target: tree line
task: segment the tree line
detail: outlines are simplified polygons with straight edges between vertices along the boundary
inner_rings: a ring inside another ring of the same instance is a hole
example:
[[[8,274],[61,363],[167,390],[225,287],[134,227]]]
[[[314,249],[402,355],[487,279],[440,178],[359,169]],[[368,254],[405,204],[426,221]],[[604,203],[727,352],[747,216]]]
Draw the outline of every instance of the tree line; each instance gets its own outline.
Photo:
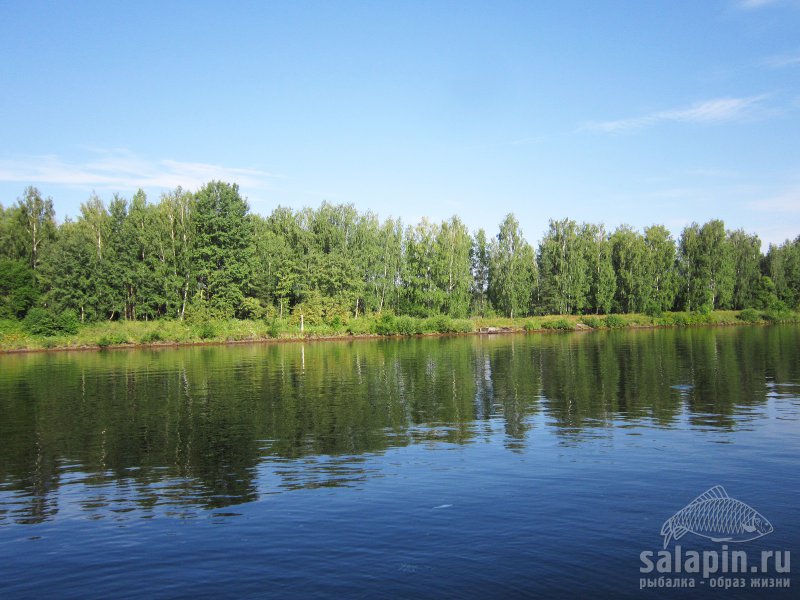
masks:
[[[438,224],[424,218],[414,225],[356,210],[353,205],[322,203],[317,209],[276,207],[268,217],[252,213],[236,185],[213,180],[195,193],[178,188],[151,203],[141,189],[130,200],[115,194],[107,204],[94,193],[80,208],[79,217],[57,224],[52,199],[43,197],[35,187],[28,187],[14,205],[0,209],[0,318],[24,318],[32,307],[58,314],[72,310],[80,321],[178,319],[190,316],[291,319],[302,313],[308,322],[343,321],[366,314],[390,313],[422,317],[444,315],[456,318],[497,315],[512,317],[545,314],[659,313],[672,310],[707,311],[718,309],[786,309],[800,304],[800,237],[762,251],[759,238],[742,230],[728,231],[721,220],[689,224],[676,241],[666,227],[657,224],[640,231],[625,225],[608,232],[603,225],[552,219],[537,248],[529,243],[513,213],[505,217],[492,237],[482,228],[473,234],[456,215]]]

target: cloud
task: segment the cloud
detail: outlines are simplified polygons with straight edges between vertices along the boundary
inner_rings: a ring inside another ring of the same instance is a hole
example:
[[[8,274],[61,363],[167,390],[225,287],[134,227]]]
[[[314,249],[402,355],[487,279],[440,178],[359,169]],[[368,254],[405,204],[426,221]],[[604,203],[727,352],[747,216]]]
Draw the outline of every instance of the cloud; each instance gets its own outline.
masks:
[[[744,205],[750,209],[755,211],[773,213],[792,214],[796,214],[800,213],[800,185],[797,185],[775,195],[758,200],[748,202]]]
[[[763,8],[770,5],[773,5],[779,2],[781,0],[739,0],[736,4],[739,8],[747,10],[751,10]]]
[[[584,126],[584,130],[612,133],[637,130],[664,122],[671,122],[709,124],[740,120],[751,115],[766,96],[760,95],[751,97],[737,98],[721,98],[699,102],[685,108],[662,111],[643,116],[617,120],[590,123]]]
[[[793,54],[786,54],[774,56],[766,59],[764,63],[768,68],[777,69],[796,66],[800,66],[800,53],[795,53]]]
[[[95,152],[95,157],[80,161],[69,161],[54,155],[39,155],[0,160],[0,182],[21,182],[34,185],[50,184],[97,190],[122,191],[141,189],[150,190],[169,190],[180,186],[188,190],[198,189],[211,180],[221,180],[238,183],[242,187],[261,189],[267,187],[275,175],[258,169],[233,167],[203,163],[185,162],[169,159],[151,160],[140,157],[126,150],[104,150]]]

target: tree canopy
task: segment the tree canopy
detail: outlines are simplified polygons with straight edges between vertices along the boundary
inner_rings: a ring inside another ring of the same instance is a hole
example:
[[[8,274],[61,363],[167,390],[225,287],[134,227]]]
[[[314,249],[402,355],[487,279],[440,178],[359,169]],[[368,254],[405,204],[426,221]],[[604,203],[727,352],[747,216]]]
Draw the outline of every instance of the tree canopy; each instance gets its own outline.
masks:
[[[93,194],[81,207],[79,216],[57,225],[52,201],[30,186],[16,203],[0,210],[0,318],[23,318],[32,308],[75,312],[81,320],[185,318],[188,314],[249,318],[294,318],[301,313],[308,319],[336,320],[386,312],[399,315],[464,317],[472,315],[596,314],[693,310],[797,307],[800,302],[800,238],[769,247],[763,255],[759,238],[742,230],[728,231],[721,220],[688,224],[676,241],[666,227],[657,224],[640,231],[623,224],[610,233],[602,224],[580,223],[569,219],[553,220],[536,248],[527,241],[514,214],[506,215],[493,236],[482,229],[472,234],[457,215],[438,223],[424,218],[414,225],[360,211],[350,204],[329,204],[298,210],[278,206],[267,217],[251,213],[236,184],[212,181],[194,193],[178,188],[151,202],[141,190],[129,200],[116,194],[107,202]]]

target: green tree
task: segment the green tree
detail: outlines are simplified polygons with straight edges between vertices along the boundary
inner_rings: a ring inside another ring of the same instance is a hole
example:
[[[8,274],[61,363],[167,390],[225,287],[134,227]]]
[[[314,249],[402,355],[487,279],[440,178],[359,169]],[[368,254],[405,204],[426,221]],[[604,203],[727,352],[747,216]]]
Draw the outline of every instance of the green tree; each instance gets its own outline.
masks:
[[[487,240],[485,231],[481,228],[475,233],[471,254],[471,263],[473,283],[472,284],[472,312],[480,316],[485,316],[489,308],[488,292],[490,265],[490,246]]]
[[[652,281],[648,281],[648,263],[647,249],[643,236],[626,224],[617,228],[610,238],[612,249],[612,260],[616,276],[616,285],[615,310],[622,313],[642,312],[651,301],[652,287]]]
[[[579,238],[579,227],[574,220],[565,219],[560,221],[550,221],[548,231],[539,246],[538,261],[542,300],[546,311],[558,314],[569,314],[582,311],[586,307],[590,290],[589,265],[587,261],[586,239]]]
[[[585,262],[588,270],[589,290],[587,301],[587,308],[598,314],[611,312],[616,290],[616,279],[612,259],[612,247],[603,225],[583,224],[579,233],[580,243],[583,250]]]
[[[733,308],[742,309],[755,306],[757,291],[761,283],[761,242],[757,235],[750,235],[740,229],[729,233],[729,242],[733,259],[734,271]]]
[[[13,318],[23,318],[27,312],[35,303],[39,294],[34,270],[25,261],[0,258],[0,319]]]
[[[223,315],[232,316],[239,307],[248,291],[252,278],[254,248],[252,242],[252,223],[247,217],[249,209],[245,200],[241,198],[237,185],[214,181],[205,186],[196,193],[193,219],[196,238],[192,253],[200,299]]]
[[[489,297],[494,307],[509,317],[523,316],[530,313],[535,279],[535,257],[531,246],[526,242],[517,220],[513,214],[508,214],[500,225],[499,232],[490,247]]]
[[[36,270],[39,265],[43,245],[54,239],[56,229],[53,203],[51,198],[43,199],[38,189],[32,186],[25,188],[24,197],[18,200],[18,207],[17,216],[19,220],[21,234],[19,238],[21,243],[21,251],[28,261],[32,269]]]
[[[653,225],[644,230],[644,242],[647,254],[644,286],[651,285],[651,291],[649,295],[649,304],[645,304],[644,310],[648,312],[659,312],[672,310],[678,290],[678,274],[676,269],[677,255],[676,244],[670,232],[662,225]]]
[[[457,216],[453,216],[450,220],[443,222],[439,228],[436,238],[434,252],[438,259],[435,273],[437,288],[444,291],[444,299],[439,308],[441,312],[456,318],[466,317],[469,311],[471,286],[472,281],[470,253],[472,248],[472,240],[467,228]]]

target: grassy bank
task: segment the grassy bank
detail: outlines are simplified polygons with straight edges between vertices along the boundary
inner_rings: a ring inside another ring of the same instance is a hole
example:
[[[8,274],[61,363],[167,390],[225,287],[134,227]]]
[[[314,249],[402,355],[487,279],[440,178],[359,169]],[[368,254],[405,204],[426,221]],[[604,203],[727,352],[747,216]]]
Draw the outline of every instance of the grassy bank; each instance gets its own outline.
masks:
[[[360,317],[345,323],[307,325],[301,330],[300,324],[278,320],[212,320],[196,323],[165,320],[153,322],[129,321],[104,322],[81,325],[75,333],[50,335],[33,334],[19,321],[0,320],[0,352],[32,350],[122,347],[129,346],[213,343],[277,340],[344,338],[362,336],[404,336],[434,334],[473,333],[487,330],[528,332],[659,327],[673,327],[800,322],[800,313],[747,310],[741,311],[716,311],[709,313],[674,312],[656,316],[633,314],[600,316],[590,315],[545,316],[513,319],[498,317],[490,318],[454,319],[444,316],[425,318],[389,315]]]

